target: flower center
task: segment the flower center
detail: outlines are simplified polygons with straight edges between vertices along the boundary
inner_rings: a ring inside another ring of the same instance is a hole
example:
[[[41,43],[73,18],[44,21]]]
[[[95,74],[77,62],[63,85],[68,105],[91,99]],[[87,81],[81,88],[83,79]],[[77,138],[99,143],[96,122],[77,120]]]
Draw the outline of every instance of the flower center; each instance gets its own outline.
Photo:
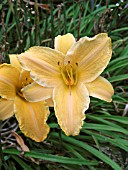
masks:
[[[24,98],[23,94],[22,94],[21,90],[18,90],[17,92],[18,96],[21,96],[19,97]]]
[[[61,74],[64,81],[66,85],[71,85],[69,86],[76,85],[77,81],[77,73],[78,63],[76,63],[75,67],[72,67],[71,63],[70,65],[70,61],[68,61],[68,64],[63,68],[60,67]],[[58,64],[59,66],[59,61]]]
[[[23,88],[28,85],[32,83],[33,80],[29,77],[25,76],[27,77],[24,77],[20,83],[20,87],[17,92],[18,95],[22,98],[24,98],[23,94],[21,90]]]

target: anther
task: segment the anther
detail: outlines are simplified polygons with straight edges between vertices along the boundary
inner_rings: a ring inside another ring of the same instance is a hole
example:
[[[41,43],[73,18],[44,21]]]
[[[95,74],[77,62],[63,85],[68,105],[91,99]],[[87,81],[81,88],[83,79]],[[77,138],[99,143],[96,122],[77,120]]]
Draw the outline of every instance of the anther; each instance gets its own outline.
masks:
[[[76,66],[78,66],[78,63],[76,61]]]
[[[60,62],[58,62],[58,67],[60,64]]]
[[[70,61],[68,61],[68,64],[70,64]]]

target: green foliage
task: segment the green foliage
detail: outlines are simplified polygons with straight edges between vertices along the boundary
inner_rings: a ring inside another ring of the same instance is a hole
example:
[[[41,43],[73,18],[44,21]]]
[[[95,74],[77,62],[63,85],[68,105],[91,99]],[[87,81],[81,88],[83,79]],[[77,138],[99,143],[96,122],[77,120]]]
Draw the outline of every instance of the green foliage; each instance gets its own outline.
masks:
[[[98,33],[103,32],[107,32],[111,38],[113,43],[113,55],[111,61],[105,70],[102,75],[108,79],[113,84],[115,91],[112,102],[108,103],[94,98],[91,98],[90,108],[86,112],[87,117],[79,135],[75,137],[66,137],[59,128],[54,115],[54,111],[51,108],[51,114],[48,121],[51,128],[51,131],[46,141],[41,143],[37,143],[27,138],[21,134],[26,144],[30,148],[30,152],[23,154],[17,150],[18,147],[15,140],[10,136],[10,132],[17,129],[17,123],[14,117],[2,123],[1,143],[3,150],[0,154],[0,168],[12,170],[21,169],[29,170],[33,169],[40,170],[51,170],[55,169],[64,170],[64,169],[71,170],[85,170],[100,170],[107,169],[124,170],[128,169],[128,115],[127,117],[128,109],[128,27],[127,23],[128,15],[127,16],[128,9],[126,1],[122,2],[120,1],[116,5],[113,0],[104,2],[100,0],[96,0],[95,2],[87,0],[69,1],[65,0],[41,1],[31,1],[23,0],[18,1],[4,0],[0,5],[0,19],[1,23],[0,32],[0,62],[9,62],[8,57],[8,53],[20,53],[35,45],[47,46],[54,47],[54,37],[60,34],[64,34],[68,32],[72,33],[78,39],[84,36],[93,36]],[[13,150],[9,148],[13,146]]]

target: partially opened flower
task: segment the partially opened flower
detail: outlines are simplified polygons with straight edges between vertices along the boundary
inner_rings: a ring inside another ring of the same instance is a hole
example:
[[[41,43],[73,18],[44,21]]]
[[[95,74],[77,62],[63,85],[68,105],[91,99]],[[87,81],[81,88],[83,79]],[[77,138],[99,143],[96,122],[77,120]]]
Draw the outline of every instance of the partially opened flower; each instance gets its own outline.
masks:
[[[63,36],[59,36],[55,38],[55,49],[44,47],[33,47],[24,53],[18,56],[19,61],[26,70],[30,71],[31,78],[41,86],[49,87],[53,88],[53,98],[55,110],[55,114],[58,120],[60,126],[67,135],[75,135],[79,134],[80,129],[82,126],[85,116],[84,112],[88,109],[90,101],[89,96],[91,96],[110,102],[113,94],[114,93],[112,85],[103,77],[99,76],[103,71],[107,65],[111,57],[112,52],[111,45],[111,41],[109,37],[104,33],[102,33],[92,38],[85,37],[81,38],[78,42],[75,42],[75,39],[72,34],[67,34]],[[30,101],[40,101],[40,93],[44,93],[42,89],[34,83],[23,89],[24,95],[25,98]]]
[[[16,55],[10,55],[10,59],[12,64],[4,64],[0,65],[0,94],[1,98],[0,99],[0,120],[4,120],[14,115],[14,113],[19,123],[19,126],[22,132],[27,136],[38,142],[42,141],[46,138],[49,131],[49,127],[46,123],[47,118],[49,114],[49,110],[47,106],[45,101],[35,102],[34,103],[26,101],[21,90],[24,87],[33,82],[33,81],[30,77],[30,72],[21,69],[20,65],[17,59]]]

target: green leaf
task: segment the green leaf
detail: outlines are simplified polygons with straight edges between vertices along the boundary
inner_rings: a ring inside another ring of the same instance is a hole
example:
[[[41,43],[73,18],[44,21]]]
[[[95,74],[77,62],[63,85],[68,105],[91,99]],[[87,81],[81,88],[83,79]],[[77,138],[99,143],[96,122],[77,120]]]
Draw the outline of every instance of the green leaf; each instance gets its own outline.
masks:
[[[124,31],[128,31],[128,27],[124,27],[122,28],[116,29],[111,32],[112,33],[114,33]]]
[[[110,78],[107,79],[111,82],[114,82],[123,80],[128,79],[128,74],[124,74],[122,75],[114,76]]]
[[[98,158],[110,165],[114,170],[122,170],[121,167],[107,156],[101,152],[91,146],[90,146],[84,142],[79,141],[70,137],[68,137],[64,135],[62,135],[62,139],[65,141],[75,145],[78,147],[80,147],[86,150],[94,155]],[[58,137],[58,134],[57,133],[53,133],[51,134],[55,136],[53,137]]]
[[[110,122],[109,120],[112,120],[119,122],[123,124],[128,124],[128,117],[114,116],[113,115],[103,116],[99,115],[101,116],[97,115],[92,115],[86,114],[87,118],[94,120],[96,120],[102,122],[111,126],[118,127],[116,128],[120,128],[122,127],[116,124],[114,123],[116,122]],[[104,120],[106,119],[110,119],[108,120]]]
[[[47,161],[56,162],[66,164],[70,164],[85,165],[97,165],[97,162],[93,161],[92,162],[83,160],[82,159],[72,158],[61,156],[54,155],[50,154],[44,154],[31,151],[32,152],[25,152],[24,156],[27,157],[29,157],[41,159]],[[5,153],[17,155],[21,154],[21,152],[13,149],[6,149],[2,151],[4,152],[2,153]]]
[[[25,162],[15,155],[11,155],[12,158],[23,168],[25,169],[23,170],[32,170],[32,168],[25,163]]]
[[[112,131],[121,132],[128,135],[128,130],[127,130],[122,127],[119,128],[119,126],[117,127],[112,126],[114,127],[112,127],[108,125],[101,124],[91,123],[86,123],[85,121],[83,128],[88,129],[101,130]]]
[[[121,141],[117,138],[118,139],[113,139],[102,135],[100,135],[96,133],[91,132],[91,131],[81,129],[83,130],[81,131],[87,134],[92,135],[92,137],[95,136],[95,138],[103,142],[108,142],[116,146],[117,146],[122,149],[126,151],[127,153],[128,151],[128,147],[125,145],[119,142]],[[105,131],[103,131],[103,133],[105,136]]]

